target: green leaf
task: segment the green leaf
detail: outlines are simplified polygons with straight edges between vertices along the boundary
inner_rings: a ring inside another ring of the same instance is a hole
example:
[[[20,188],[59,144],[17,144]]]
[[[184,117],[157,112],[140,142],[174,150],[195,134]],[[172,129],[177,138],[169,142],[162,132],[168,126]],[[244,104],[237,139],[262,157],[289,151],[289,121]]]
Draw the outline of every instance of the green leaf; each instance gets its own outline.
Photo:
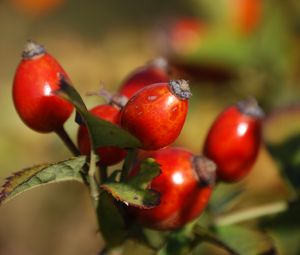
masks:
[[[270,237],[263,233],[256,230],[251,229],[243,227],[233,225],[231,226],[218,227],[217,230],[218,236],[221,240],[238,254],[243,255],[271,254],[270,252],[275,251],[274,245],[271,240]]]
[[[170,233],[165,244],[162,248],[158,250],[157,255],[179,255],[190,254],[187,252],[189,252],[191,247],[190,247],[192,240],[190,235],[191,231],[191,227],[188,225],[180,229],[170,232]]]
[[[185,237],[175,237],[175,236],[169,240],[167,244],[162,247],[157,253],[157,255],[181,255],[188,254],[187,252],[189,251],[189,247],[190,240]]]
[[[149,185],[153,178],[154,178],[160,174],[161,172],[159,165],[153,158],[148,158],[144,160],[143,160],[140,166],[140,169],[138,174],[132,178],[130,180],[128,183],[133,186],[143,188],[141,189],[146,189]]]
[[[277,162],[280,169],[281,173],[289,183],[287,184],[292,184],[294,190],[291,190],[291,192],[296,191],[300,192],[300,132],[299,134],[300,126],[300,104],[286,104],[286,105],[273,109],[264,122],[264,140],[268,150],[272,156]],[[291,194],[292,197],[295,194]]]
[[[21,171],[15,173],[11,176],[7,178],[5,183],[0,191],[0,206],[18,195],[33,188],[38,187],[42,185],[59,182],[66,181],[76,181],[83,182],[83,179],[81,173],[82,168],[86,162],[86,158],[84,155],[79,157],[73,158],[53,164],[45,164],[25,169]]]
[[[142,208],[151,208],[158,205],[160,201],[159,198],[159,193],[153,190],[148,189],[144,190],[140,188],[133,186],[130,185],[126,183],[106,183],[100,186],[102,188],[108,192],[117,200],[121,201],[127,205],[130,205]]]
[[[119,245],[123,242],[127,235],[125,223],[123,218],[116,204],[111,195],[106,192],[102,192],[100,196],[99,204],[97,209],[97,213],[100,227],[102,235],[105,240],[108,247],[113,247]]]
[[[139,236],[142,236],[144,239],[146,244],[153,249],[157,250],[164,246],[167,238],[170,232],[164,231],[155,230],[147,228],[142,228],[142,235]]]
[[[74,87],[68,84],[66,80],[62,78],[60,85],[60,89],[56,91],[56,94],[71,102],[75,107],[77,111],[86,125],[88,129],[90,135],[92,139],[92,145],[94,149],[99,147],[106,146],[116,146],[122,148],[135,148],[140,147],[140,143],[138,139],[123,129],[109,122],[96,117],[89,113],[82,99],[79,94]]]
[[[107,191],[116,199],[128,204],[142,208],[150,208],[155,206],[159,204],[159,193],[155,191],[147,188],[149,185],[152,179],[159,175],[161,171],[158,164],[151,158],[147,158],[141,163],[140,168],[138,174],[130,179],[127,183],[123,183],[111,182],[105,183],[100,187]]]
[[[280,254],[296,255],[300,254],[300,216],[299,218],[300,212],[300,200],[290,205],[289,209],[285,212],[277,215],[278,216],[266,218],[261,222],[261,226],[272,236],[275,241],[276,247],[278,247],[279,253]]]
[[[253,49],[251,42],[251,40],[243,40],[239,37],[234,34],[229,32],[222,29],[216,29],[209,32],[205,38],[205,40],[202,40],[197,50],[193,54],[189,56],[189,60],[195,63],[199,62],[206,63],[214,63],[220,65],[222,64],[226,66],[233,67],[239,67],[248,64],[251,60],[251,53]]]
[[[128,178],[128,175],[136,160],[138,152],[138,149],[128,149],[127,151],[127,155],[124,161],[122,168],[121,177],[120,175],[120,180],[121,182],[125,182]]]
[[[199,248],[201,251],[203,242],[206,242],[203,244],[211,244],[211,248],[220,248],[232,255],[237,255],[236,251],[234,250],[230,247],[217,236],[208,229],[198,224],[196,224],[193,229],[194,235],[193,241],[191,242],[190,247],[191,254],[199,254]],[[214,254],[216,253],[208,252],[210,253],[206,252],[208,254]]]
[[[211,197],[209,202],[210,210],[215,214],[229,210],[239,201],[240,196],[243,192],[244,191],[244,187],[239,183],[232,185],[228,185],[221,183],[216,186],[214,191]]]
[[[272,156],[275,158],[280,166],[283,175],[287,177],[291,184],[299,191],[300,187],[300,134],[292,136],[288,138],[280,144],[267,144],[267,147]]]

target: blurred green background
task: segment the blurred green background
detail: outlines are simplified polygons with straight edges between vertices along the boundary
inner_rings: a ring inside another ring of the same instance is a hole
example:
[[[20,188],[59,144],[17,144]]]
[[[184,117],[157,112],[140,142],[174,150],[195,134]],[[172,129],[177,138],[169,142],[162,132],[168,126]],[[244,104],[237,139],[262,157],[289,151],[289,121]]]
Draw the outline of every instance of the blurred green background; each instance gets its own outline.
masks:
[[[190,80],[193,95],[189,115],[181,135],[175,143],[199,154],[207,131],[213,120],[224,107],[248,96],[255,96],[266,112],[268,117],[264,131],[266,142],[280,143],[287,137],[298,132],[300,127],[299,105],[300,59],[300,2],[296,0],[268,0],[254,1],[256,6],[240,7],[239,0],[141,1],[134,0],[130,1],[30,0],[1,0],[0,5],[0,117],[0,179],[2,184],[5,177],[14,171],[37,164],[62,160],[71,156],[60,140],[53,134],[38,134],[26,127],[19,118],[14,108],[11,95],[14,73],[19,62],[23,45],[30,38],[44,45],[49,52],[58,59],[71,78],[75,86],[84,98],[88,108],[105,101],[101,98],[84,96],[86,92],[98,90],[101,85],[112,92],[116,91],[122,80],[134,69],[159,56],[165,56],[172,65],[175,77],[182,77]],[[79,185],[67,184],[42,188],[38,191],[31,191],[0,209],[0,255],[55,254],[94,254],[101,243],[101,238],[96,232],[96,221],[86,190]],[[280,177],[279,168],[263,145],[258,161],[249,177],[242,184],[246,190],[235,207],[240,208],[250,205],[280,200],[290,196],[290,191]],[[201,28],[195,36],[181,35],[183,41],[174,42],[173,28],[181,18],[197,20]],[[66,128],[75,141],[77,129],[73,116],[66,124]]]

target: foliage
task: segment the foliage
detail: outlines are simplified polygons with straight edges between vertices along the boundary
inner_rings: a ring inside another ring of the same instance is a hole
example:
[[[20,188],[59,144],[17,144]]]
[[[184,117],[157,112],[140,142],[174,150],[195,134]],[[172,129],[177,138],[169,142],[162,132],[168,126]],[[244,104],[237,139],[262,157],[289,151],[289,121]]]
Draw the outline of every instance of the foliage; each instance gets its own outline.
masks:
[[[8,177],[0,190],[0,205],[3,206],[16,197],[21,197],[24,192],[45,185],[69,181],[79,182],[90,190],[91,200],[94,204],[100,231],[107,244],[101,254],[112,254],[114,250],[123,249],[124,254],[130,254],[134,248],[141,254],[173,255],[196,254],[233,254],[244,255],[271,254],[296,255],[300,253],[300,202],[299,198],[300,186],[300,133],[296,132],[280,141],[265,140],[265,148],[279,168],[282,185],[291,192],[292,196],[280,201],[271,201],[269,205],[261,205],[255,199],[241,203],[243,208],[239,208],[237,204],[247,197],[247,187],[242,183],[234,185],[217,184],[208,207],[200,218],[175,231],[160,231],[148,229],[138,224],[126,209],[130,206],[150,209],[160,204],[160,194],[151,188],[151,181],[161,173],[160,166],[153,159],[148,158],[142,162],[139,173],[135,176],[130,176],[130,172],[138,156],[137,152],[141,144],[137,138],[121,128],[106,121],[95,117],[89,113],[82,98],[73,86],[72,86],[61,76],[60,87],[55,94],[69,101],[75,106],[77,113],[77,124],[83,123],[87,126],[93,149],[90,156],[78,156],[55,163],[49,163],[30,167],[15,173]],[[188,67],[182,73],[197,70],[195,77],[208,71],[208,76],[216,76],[224,71],[234,82],[230,85],[233,90],[224,89],[237,96],[254,92],[262,99],[262,103],[268,111],[267,115],[273,115],[275,105],[285,102],[287,98],[298,99],[297,93],[293,93],[296,86],[292,87],[289,98],[281,87],[283,82],[293,82],[297,77],[288,77],[292,71],[287,71],[285,67],[291,59],[285,57],[289,42],[286,31],[289,23],[284,21],[279,6],[266,1],[265,7],[268,11],[256,33],[244,35],[237,34],[223,18],[228,16],[225,10],[215,12],[215,4],[210,1],[202,1],[201,7],[208,12],[208,16],[215,27],[205,35],[193,52],[170,55],[169,58],[180,67]],[[116,146],[127,150],[127,156],[121,167],[119,165],[110,169],[98,165],[94,150],[104,146]],[[247,72],[255,74],[249,80],[240,78]],[[270,124],[277,127],[278,123],[272,121],[264,123],[264,129]],[[250,88],[246,86],[253,81],[257,82]],[[224,85],[228,85],[228,80],[221,79]],[[299,31],[294,39],[299,41]],[[234,87],[237,83],[240,88]]]

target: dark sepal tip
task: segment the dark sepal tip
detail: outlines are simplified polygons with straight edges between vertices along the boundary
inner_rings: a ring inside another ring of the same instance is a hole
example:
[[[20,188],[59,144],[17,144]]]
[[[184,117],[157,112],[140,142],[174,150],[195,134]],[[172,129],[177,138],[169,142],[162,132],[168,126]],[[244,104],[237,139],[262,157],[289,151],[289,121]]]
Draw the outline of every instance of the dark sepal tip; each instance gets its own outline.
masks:
[[[77,125],[81,125],[85,124],[81,116],[78,112],[79,111],[76,111],[75,118],[75,123],[79,124]]]
[[[70,86],[70,84],[67,80],[64,74],[60,73],[58,73],[58,76],[59,80],[58,84],[61,90],[65,90],[66,88]]]
[[[206,157],[198,155],[199,156],[194,156],[192,160],[193,166],[199,182],[200,187],[201,186],[214,186],[216,182],[216,173],[217,165],[211,160]]]
[[[244,100],[238,101],[236,105],[238,108],[241,113],[260,119],[264,118],[265,114],[263,110],[259,105],[257,101],[254,97],[249,97]]]
[[[150,194],[154,196],[156,196],[156,198],[158,198],[153,201],[148,201],[147,198],[145,202],[144,200],[143,203],[145,206],[145,207],[149,209],[150,208],[152,208],[159,205],[161,201],[160,197],[161,195],[158,191],[151,189],[148,190],[152,193]],[[154,198],[151,195],[151,199],[150,200]]]

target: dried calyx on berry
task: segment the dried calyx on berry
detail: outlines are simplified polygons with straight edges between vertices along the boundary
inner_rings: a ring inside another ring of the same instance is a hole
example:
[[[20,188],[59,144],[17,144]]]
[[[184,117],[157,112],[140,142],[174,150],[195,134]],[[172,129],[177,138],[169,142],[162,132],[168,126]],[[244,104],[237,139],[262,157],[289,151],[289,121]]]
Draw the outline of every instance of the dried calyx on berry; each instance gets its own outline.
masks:
[[[262,109],[258,104],[256,99],[254,97],[250,97],[248,98],[240,101],[236,103],[236,105],[240,112],[253,117],[262,119],[265,115],[263,110]]]
[[[44,47],[44,46],[41,45],[32,40],[28,40],[27,43],[26,43],[22,53],[22,58],[25,59],[30,59],[43,55],[46,51]]]
[[[85,94],[88,96],[99,96],[103,98],[107,103],[108,104],[112,105],[120,109],[124,107],[126,104],[128,100],[127,97],[120,95],[115,95],[101,86],[99,90],[98,91],[94,91],[88,92]]]
[[[169,81],[169,85],[173,94],[174,94],[178,97],[183,100],[189,99],[192,95],[191,91],[190,90],[188,81],[182,79],[180,80],[171,80]]]
[[[193,168],[195,172],[200,185],[203,186],[214,186],[216,179],[216,173],[217,165],[211,160],[206,157],[199,155],[192,157],[192,160]]]

